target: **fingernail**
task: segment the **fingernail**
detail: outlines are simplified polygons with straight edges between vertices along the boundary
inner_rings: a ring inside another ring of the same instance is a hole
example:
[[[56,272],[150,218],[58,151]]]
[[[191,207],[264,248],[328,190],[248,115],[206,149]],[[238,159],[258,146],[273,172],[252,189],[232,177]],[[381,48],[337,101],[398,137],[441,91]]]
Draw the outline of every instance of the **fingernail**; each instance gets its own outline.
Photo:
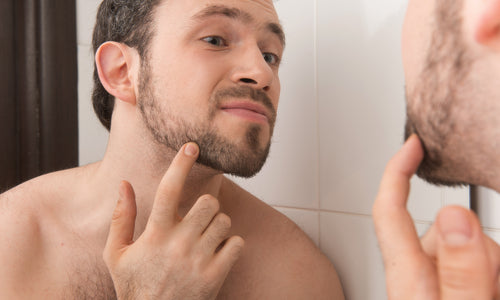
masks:
[[[449,208],[442,211],[439,216],[439,228],[444,241],[448,246],[455,247],[460,247],[465,245],[469,242],[472,237],[472,226],[470,222],[469,218],[465,209],[453,208]]]
[[[185,147],[184,152],[187,156],[194,156],[196,155],[198,151],[196,146],[194,144],[190,143]]]
[[[405,141],[404,146],[406,146],[411,143],[415,141],[413,140],[418,140],[418,136],[415,134],[413,134]]]

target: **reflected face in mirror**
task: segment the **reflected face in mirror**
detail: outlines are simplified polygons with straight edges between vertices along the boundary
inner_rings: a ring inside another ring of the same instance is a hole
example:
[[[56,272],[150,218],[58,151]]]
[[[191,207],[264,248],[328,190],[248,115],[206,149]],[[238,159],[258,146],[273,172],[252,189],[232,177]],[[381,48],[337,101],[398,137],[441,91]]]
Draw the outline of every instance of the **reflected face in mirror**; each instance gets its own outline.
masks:
[[[268,155],[275,122],[280,90],[278,71],[284,47],[284,35],[271,0],[214,0],[208,1],[186,0],[168,0],[158,7],[155,16],[155,32],[148,55],[141,68],[139,91],[139,104],[144,122],[156,141],[177,151],[185,142],[196,142],[200,147],[200,163],[219,171],[245,177],[253,176],[261,169]]]
[[[466,111],[467,94],[465,90],[468,84],[471,67],[473,63],[469,50],[463,39],[462,0],[414,0],[409,3],[403,31],[403,62],[405,70],[407,107],[407,120],[404,137],[408,138],[412,133],[416,133],[422,141],[425,149],[425,157],[417,173],[422,178],[434,184],[453,185],[459,185],[470,180],[467,168],[464,168],[463,162],[469,159],[462,145],[467,130]]]

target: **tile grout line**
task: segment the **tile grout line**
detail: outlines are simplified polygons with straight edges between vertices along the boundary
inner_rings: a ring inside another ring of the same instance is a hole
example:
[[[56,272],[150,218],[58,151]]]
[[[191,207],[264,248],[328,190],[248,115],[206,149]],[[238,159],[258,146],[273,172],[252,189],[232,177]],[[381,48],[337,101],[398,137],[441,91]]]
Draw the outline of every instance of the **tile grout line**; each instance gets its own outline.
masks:
[[[486,226],[482,226],[482,228],[484,231],[495,232],[500,232],[500,228],[490,227]]]
[[[277,208],[304,211],[316,213],[328,213],[349,216],[364,217],[368,218],[372,218],[372,214],[367,214],[351,212],[342,211],[338,211],[326,209],[305,208],[299,207],[280,205],[271,205],[272,207]],[[431,220],[413,219],[414,223],[424,225],[428,225],[434,223]],[[500,229],[490,228],[483,227],[483,229],[500,231]]]
[[[316,145],[317,149],[316,150],[316,203],[319,210],[321,207],[321,202],[320,161],[321,150],[320,131],[320,112],[319,103],[318,80],[318,15],[318,0],[313,0],[313,36],[314,58],[314,93],[316,108],[316,139],[317,137]],[[321,240],[321,214],[318,210],[317,220],[318,246],[320,248],[322,243]]]

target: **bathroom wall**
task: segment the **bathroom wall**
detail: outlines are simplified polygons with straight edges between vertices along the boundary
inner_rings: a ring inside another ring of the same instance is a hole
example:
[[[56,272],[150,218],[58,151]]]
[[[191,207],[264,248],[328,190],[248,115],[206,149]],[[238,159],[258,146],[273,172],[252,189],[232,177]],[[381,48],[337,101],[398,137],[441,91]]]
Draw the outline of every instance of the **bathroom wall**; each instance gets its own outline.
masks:
[[[294,220],[334,263],[340,275],[347,299],[386,299],[384,273],[371,219],[371,208],[385,164],[401,145],[405,113],[403,76],[400,53],[400,31],[407,1],[395,0],[276,0],[275,4],[287,35],[287,47],[281,71],[282,93],[272,150],[268,162],[260,174],[250,180],[234,179],[241,185]],[[84,164],[101,159],[106,146],[107,134],[93,115],[90,102],[91,78],[93,65],[90,43],[92,27],[98,0],[77,0],[78,13],[80,123],[80,163]],[[468,189],[435,188],[414,178],[409,205],[419,232],[425,232],[441,206],[453,203],[468,206]]]
[[[499,216],[500,212],[500,195],[496,192],[482,187],[478,187],[475,191],[476,202],[477,208],[477,212],[480,219],[483,227],[483,231],[494,240],[498,243],[500,243],[500,220]]]

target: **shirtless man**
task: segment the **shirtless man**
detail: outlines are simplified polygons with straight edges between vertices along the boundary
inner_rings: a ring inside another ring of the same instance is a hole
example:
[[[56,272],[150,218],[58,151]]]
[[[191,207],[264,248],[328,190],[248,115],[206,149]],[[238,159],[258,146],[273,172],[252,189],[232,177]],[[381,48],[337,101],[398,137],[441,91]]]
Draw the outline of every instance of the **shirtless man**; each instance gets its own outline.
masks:
[[[273,130],[280,91],[278,71],[284,45],[284,36],[271,0],[136,0],[122,1],[105,0],[101,5],[94,34],[94,45],[96,52],[96,86],[93,96],[94,106],[103,124],[111,129],[108,147],[102,162],[46,175],[27,182],[0,196],[0,262],[0,299],[344,299],[336,272],[329,261],[294,223],[223,176],[224,172],[249,177],[258,172],[266,159]]]
[[[500,192],[500,149],[498,145],[500,137],[500,86],[497,81],[500,75],[500,0],[409,0],[403,33],[403,57],[407,94],[407,113],[408,119],[406,129],[407,142],[388,164],[373,209],[375,225],[386,269],[386,279],[389,299],[409,299],[484,300],[499,299],[500,247],[483,233],[477,216],[465,208],[453,206],[442,208],[429,232],[420,240],[417,235],[412,218],[406,208],[410,179],[415,172],[429,182],[448,185],[472,184],[485,186]]]

